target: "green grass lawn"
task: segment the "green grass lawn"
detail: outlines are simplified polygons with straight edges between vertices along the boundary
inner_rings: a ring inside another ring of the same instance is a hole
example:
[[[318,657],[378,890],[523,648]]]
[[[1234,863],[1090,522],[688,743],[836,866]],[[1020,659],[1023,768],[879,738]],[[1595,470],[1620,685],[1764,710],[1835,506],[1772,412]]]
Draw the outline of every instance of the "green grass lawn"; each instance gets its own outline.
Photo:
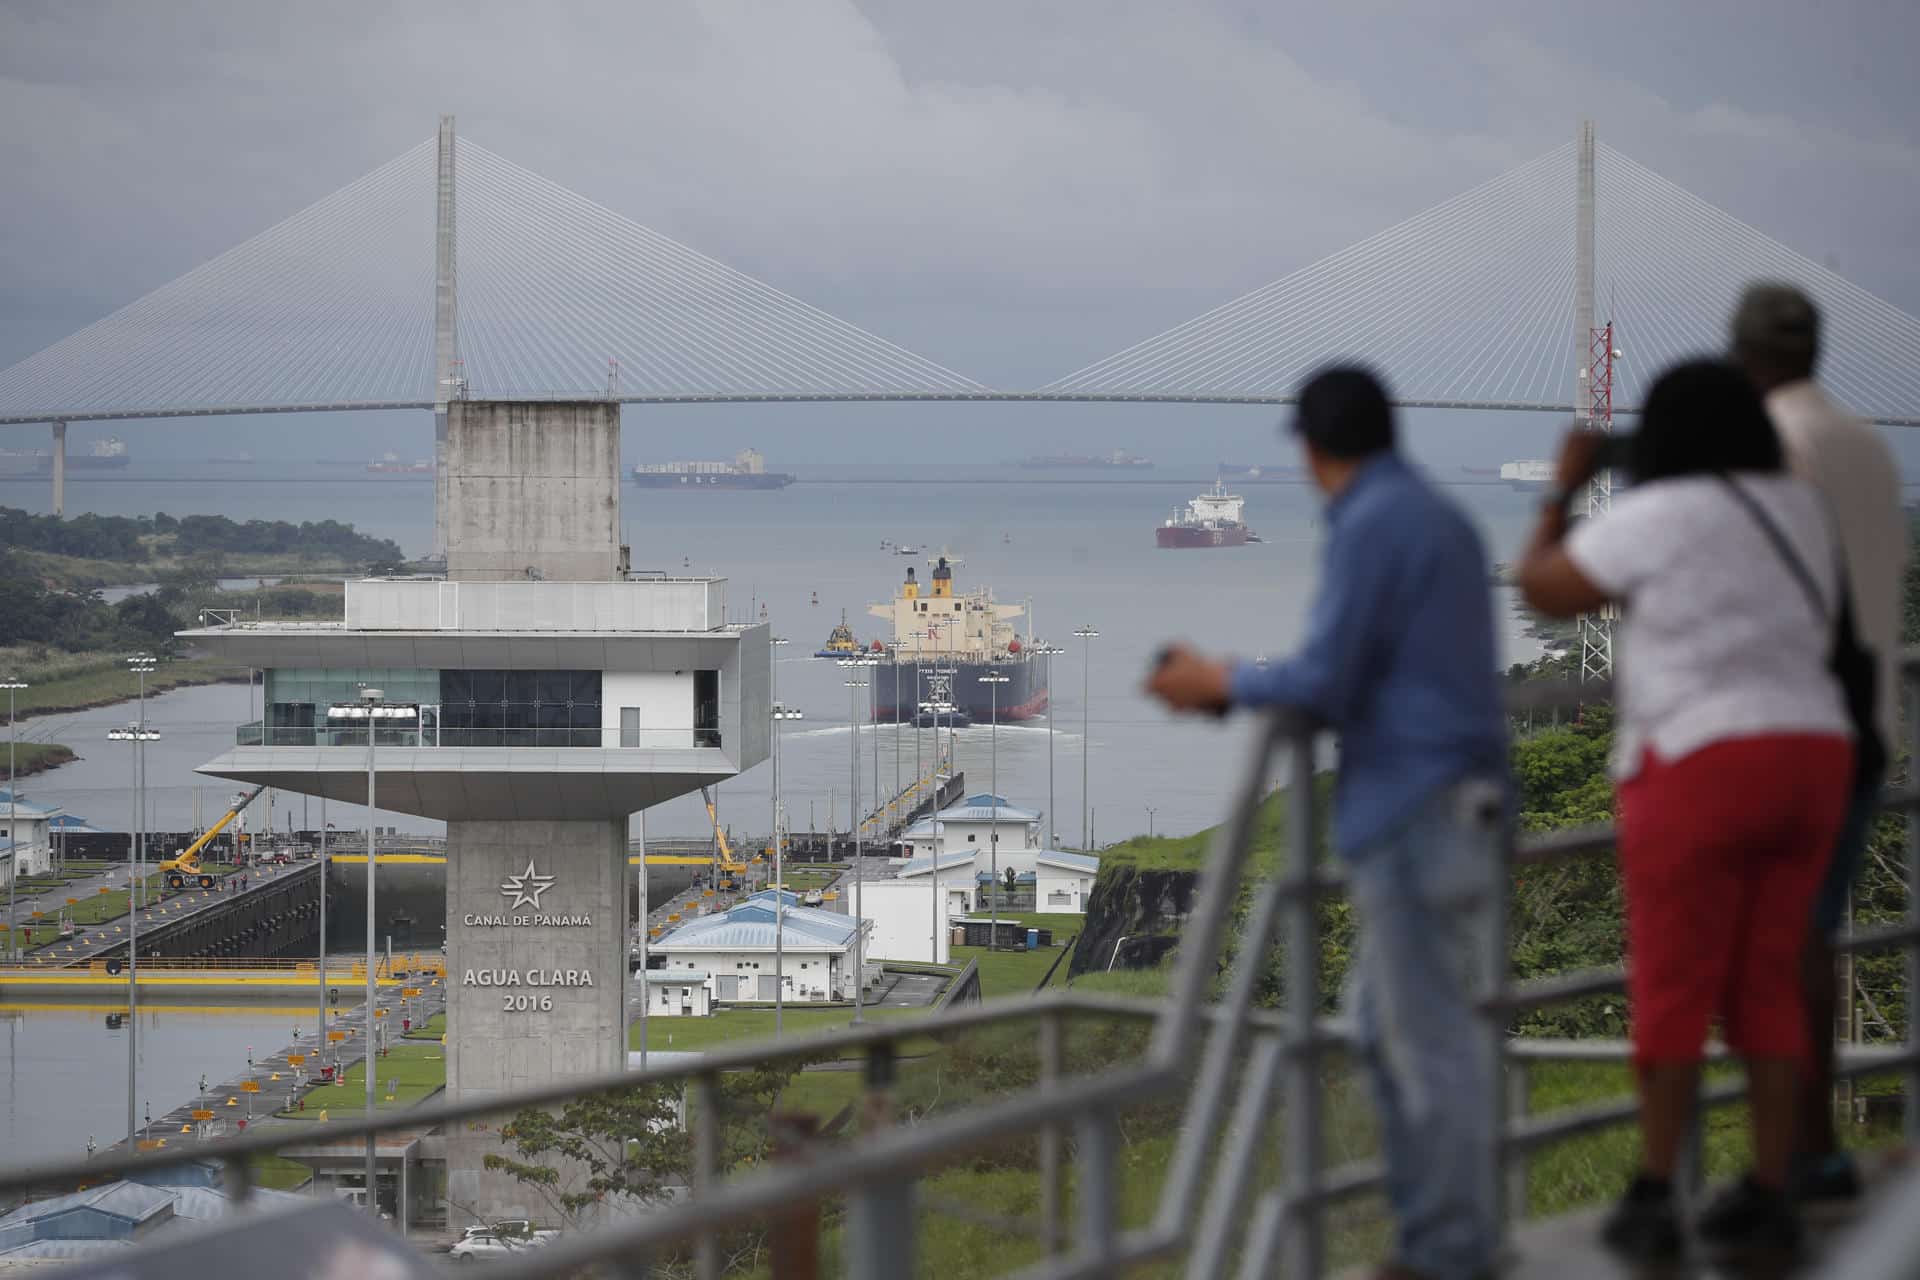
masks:
[[[437,1042],[445,1031],[445,1012],[434,1014],[421,1025],[405,1033],[402,1038],[409,1040],[431,1040]]]
[[[417,1104],[445,1086],[446,1070],[443,1048],[437,1043],[412,1042],[402,1039],[393,1045],[388,1055],[375,1061],[376,1110],[400,1110]],[[363,1111],[365,1092],[365,1061],[348,1069],[343,1085],[324,1086],[308,1094],[305,1111],[279,1113],[285,1118],[317,1122],[323,1113],[337,1107],[342,1113]],[[396,1085],[389,1100],[389,1080]]]
[[[124,653],[53,654],[35,661],[23,656],[17,660],[21,676],[30,686],[18,695],[18,713],[24,716],[52,711],[98,706],[136,698],[140,687],[137,676],[126,668]],[[146,692],[152,694],[178,687],[213,683],[243,675],[245,669],[216,664],[196,657],[164,661],[146,680]],[[24,649],[0,650],[0,666],[11,655],[25,655]]]
[[[775,1014],[771,1008],[724,1009],[708,1017],[650,1017],[647,1023],[650,1050],[698,1051],[773,1039]],[[782,1032],[788,1035],[811,1035],[846,1029],[851,1025],[852,1007],[810,1008],[801,1004],[785,1008],[782,1018]],[[880,1006],[867,1008],[863,1016],[870,1021],[923,1015],[927,1009]],[[629,1047],[639,1049],[639,1027],[637,1022],[630,1028]]]
[[[979,965],[982,994],[985,999],[1017,998],[1031,995],[1060,952],[1058,947],[1015,952],[990,950],[982,947],[954,946],[951,950],[952,963],[959,967],[976,960]],[[1063,967],[1053,975],[1056,982],[1064,977]]]
[[[65,744],[45,742],[19,742],[16,749],[16,767],[18,776],[25,777],[72,761],[78,758],[75,752]]]
[[[256,1185],[267,1189],[288,1191],[295,1190],[305,1185],[311,1180],[312,1172],[307,1166],[286,1158],[277,1156],[258,1157],[251,1163],[251,1171]]]

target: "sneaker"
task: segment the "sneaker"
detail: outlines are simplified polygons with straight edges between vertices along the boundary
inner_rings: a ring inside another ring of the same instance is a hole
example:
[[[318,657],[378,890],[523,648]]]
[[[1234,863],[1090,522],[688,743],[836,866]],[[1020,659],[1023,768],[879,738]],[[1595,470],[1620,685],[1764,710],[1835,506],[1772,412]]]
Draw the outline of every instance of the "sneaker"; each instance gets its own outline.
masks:
[[[1683,1239],[1670,1183],[1643,1176],[1637,1176],[1623,1197],[1608,1215],[1602,1227],[1601,1237],[1606,1246],[1624,1258],[1636,1262],[1668,1261],[1679,1258],[1683,1249]]]
[[[1852,1157],[1845,1153],[1836,1153],[1823,1157],[1808,1158],[1798,1162],[1789,1177],[1789,1194],[1796,1203],[1811,1204],[1855,1201],[1861,1196],[1861,1186]]]
[[[1755,1182],[1749,1175],[1725,1190],[1702,1212],[1696,1225],[1700,1239],[1709,1249],[1772,1253],[1791,1253],[1798,1250],[1801,1240],[1801,1226],[1792,1204],[1784,1192]]]

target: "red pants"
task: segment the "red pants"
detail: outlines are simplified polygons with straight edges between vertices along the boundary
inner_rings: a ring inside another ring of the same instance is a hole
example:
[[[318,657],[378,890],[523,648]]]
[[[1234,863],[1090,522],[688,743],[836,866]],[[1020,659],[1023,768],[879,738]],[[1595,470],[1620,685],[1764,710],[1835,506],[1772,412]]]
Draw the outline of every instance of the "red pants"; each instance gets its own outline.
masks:
[[[1698,1061],[1713,1015],[1721,1016],[1728,1045],[1746,1057],[1799,1058],[1809,1051],[1799,970],[1812,904],[1844,816],[1851,787],[1852,747],[1847,739],[1831,735],[1777,734],[1719,742],[1668,762],[1647,751],[1638,774],[1620,786],[1619,852],[1626,896],[1630,995],[1635,1059],[1641,1063]]]

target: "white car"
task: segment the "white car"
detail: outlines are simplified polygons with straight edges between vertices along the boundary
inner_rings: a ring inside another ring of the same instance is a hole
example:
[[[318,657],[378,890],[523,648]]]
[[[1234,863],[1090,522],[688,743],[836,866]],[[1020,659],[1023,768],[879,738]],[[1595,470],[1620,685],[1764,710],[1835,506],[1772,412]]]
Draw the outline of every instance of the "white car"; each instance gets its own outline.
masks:
[[[468,1262],[507,1257],[532,1245],[489,1233],[466,1235],[448,1251],[453,1261]]]

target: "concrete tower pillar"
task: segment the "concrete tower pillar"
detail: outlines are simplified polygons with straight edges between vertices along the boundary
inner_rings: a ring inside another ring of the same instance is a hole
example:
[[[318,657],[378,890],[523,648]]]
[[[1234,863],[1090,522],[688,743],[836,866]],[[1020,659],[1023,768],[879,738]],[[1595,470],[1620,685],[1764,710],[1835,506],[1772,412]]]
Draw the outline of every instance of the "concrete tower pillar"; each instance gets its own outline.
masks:
[[[1592,121],[1583,121],[1578,132],[1576,150],[1576,192],[1574,334],[1575,376],[1574,407],[1576,417],[1585,423],[1592,419],[1593,393],[1590,365],[1594,322],[1594,224],[1595,202],[1594,162],[1594,126]]]
[[[455,230],[455,128],[452,114],[440,118],[437,152],[436,272],[434,423],[435,533],[433,552],[436,559],[443,559],[447,552],[447,477],[448,404],[459,390],[454,384],[459,366],[457,332],[457,244]]]
[[[64,495],[66,476],[66,439],[67,423],[57,421],[51,424],[52,444],[52,512],[56,517],[64,516]]]

